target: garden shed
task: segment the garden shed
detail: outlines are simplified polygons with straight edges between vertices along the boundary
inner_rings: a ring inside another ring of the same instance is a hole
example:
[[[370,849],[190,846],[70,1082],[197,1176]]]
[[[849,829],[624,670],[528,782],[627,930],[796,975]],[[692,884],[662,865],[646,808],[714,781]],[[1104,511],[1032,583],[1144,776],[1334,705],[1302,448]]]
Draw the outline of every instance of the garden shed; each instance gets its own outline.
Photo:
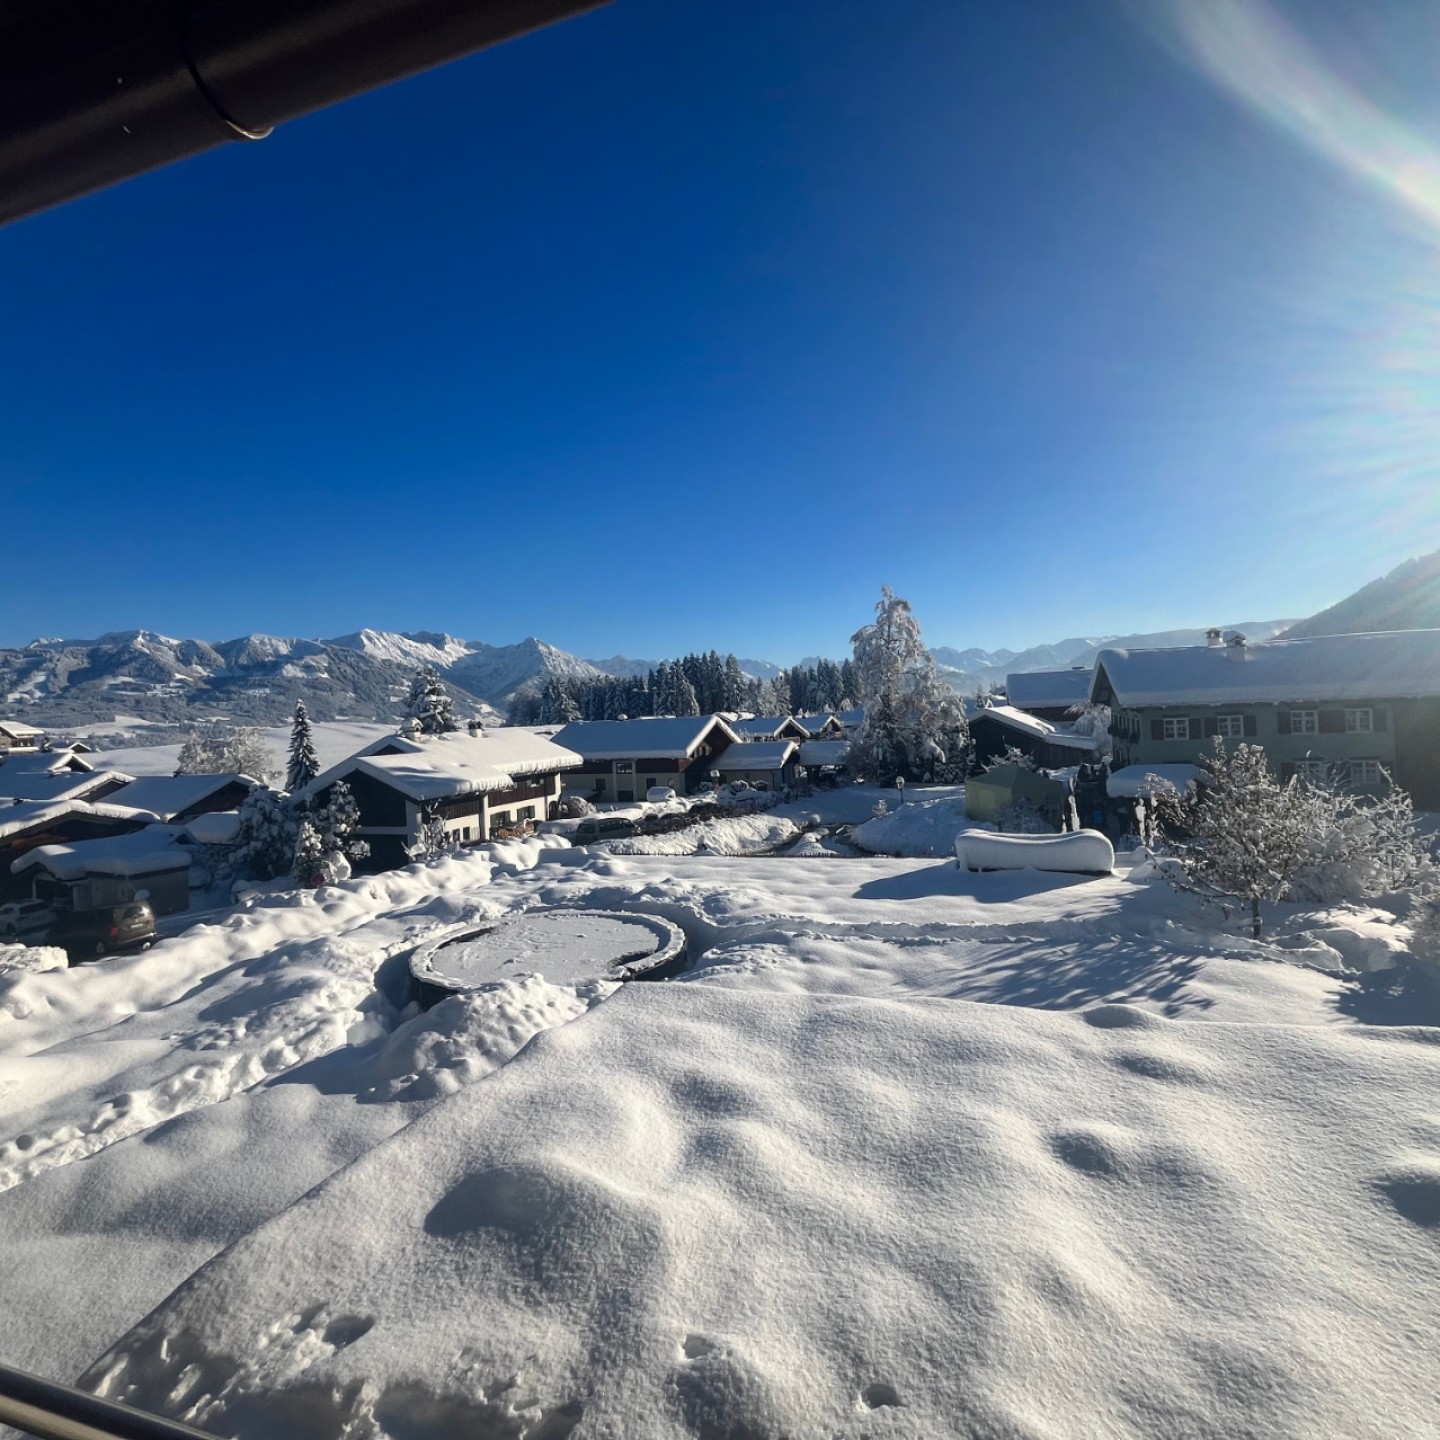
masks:
[[[970,819],[998,823],[1003,812],[1012,805],[1027,802],[1058,830],[1069,791],[1068,784],[1022,766],[1009,763],[970,777],[966,783],[966,813]]]

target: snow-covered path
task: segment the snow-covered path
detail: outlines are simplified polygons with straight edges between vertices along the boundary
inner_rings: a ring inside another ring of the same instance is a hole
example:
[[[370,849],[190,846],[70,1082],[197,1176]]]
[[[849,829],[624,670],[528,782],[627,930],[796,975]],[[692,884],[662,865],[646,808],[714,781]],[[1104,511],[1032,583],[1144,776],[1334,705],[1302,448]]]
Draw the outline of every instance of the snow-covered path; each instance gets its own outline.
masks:
[[[1440,1331],[1438,1031],[1358,1027],[1346,1012],[1347,983],[1235,936],[1144,875],[1105,878],[965,873],[946,861],[601,855],[527,842],[257,906],[106,966],[0,979],[0,1305],[0,1357],[65,1380],[73,1377],[232,1435],[315,1437],[815,1435],[1422,1435],[1424,1355]],[[401,960],[426,934],[519,909],[576,905],[661,914],[685,928],[696,963],[674,983],[572,987],[525,977],[416,1015],[402,1009]]]

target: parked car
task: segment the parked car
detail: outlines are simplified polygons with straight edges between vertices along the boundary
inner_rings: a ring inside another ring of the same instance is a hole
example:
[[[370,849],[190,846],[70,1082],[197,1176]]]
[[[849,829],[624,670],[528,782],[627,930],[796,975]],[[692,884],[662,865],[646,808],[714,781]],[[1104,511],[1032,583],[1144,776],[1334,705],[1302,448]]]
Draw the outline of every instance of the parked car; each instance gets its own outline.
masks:
[[[73,962],[78,958],[99,955],[127,949],[146,949],[153,943],[156,933],[155,915],[150,905],[142,901],[132,901],[124,904],[92,910],[76,911],[60,915],[48,938],[53,943],[65,949]]]
[[[660,785],[648,787],[646,794],[646,801],[654,803],[667,802],[676,799],[676,793],[672,787]]]
[[[619,817],[598,815],[584,818],[574,831],[573,841],[577,844],[585,844],[600,840],[627,838],[635,834],[635,825],[633,821]]]
[[[56,912],[47,902],[39,900],[24,900],[0,905],[0,939],[30,938],[48,929],[56,920]]]

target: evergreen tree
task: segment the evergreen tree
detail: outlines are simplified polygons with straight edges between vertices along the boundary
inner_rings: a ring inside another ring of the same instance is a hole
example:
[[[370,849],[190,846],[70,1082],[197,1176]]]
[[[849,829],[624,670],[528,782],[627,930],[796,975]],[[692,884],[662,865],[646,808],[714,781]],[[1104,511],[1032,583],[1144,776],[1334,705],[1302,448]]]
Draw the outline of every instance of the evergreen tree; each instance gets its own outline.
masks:
[[[320,829],[312,815],[302,813],[298,820],[291,869],[302,886],[312,885],[321,877],[325,851]]]
[[[256,786],[239,806],[237,838],[233,851],[233,863],[237,874],[247,879],[268,880],[290,873],[294,858],[297,818],[277,792],[265,786]]]
[[[338,780],[329,788],[327,802],[310,813],[319,836],[322,859],[342,855],[346,860],[358,861],[368,857],[370,850],[369,843],[357,835],[361,817],[358,803],[344,780]]]
[[[312,726],[303,700],[297,700],[292,723],[292,732],[289,746],[286,788],[291,794],[295,794],[311,782],[319,772],[319,762],[314,742]]]
[[[700,713],[697,697],[691,681],[681,666],[677,665],[672,668],[672,706],[668,713],[680,716],[694,716]]]
[[[406,704],[406,714],[419,723],[422,733],[432,735],[457,731],[460,727],[450,695],[436,668],[427,663],[419,667],[412,681]]]
[[[723,709],[730,711],[738,711],[746,708],[747,692],[747,678],[740,667],[736,656],[732,653],[727,655],[724,664],[723,693]]]

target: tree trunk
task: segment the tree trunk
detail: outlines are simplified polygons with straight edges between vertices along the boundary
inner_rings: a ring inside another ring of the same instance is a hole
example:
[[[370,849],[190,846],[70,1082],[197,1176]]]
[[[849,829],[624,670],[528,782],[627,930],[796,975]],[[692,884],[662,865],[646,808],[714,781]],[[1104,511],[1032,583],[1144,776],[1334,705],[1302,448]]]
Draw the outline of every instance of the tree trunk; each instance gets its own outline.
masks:
[[[1258,940],[1261,936],[1261,922],[1260,901],[1258,897],[1254,897],[1251,902],[1252,916],[1252,938]]]

